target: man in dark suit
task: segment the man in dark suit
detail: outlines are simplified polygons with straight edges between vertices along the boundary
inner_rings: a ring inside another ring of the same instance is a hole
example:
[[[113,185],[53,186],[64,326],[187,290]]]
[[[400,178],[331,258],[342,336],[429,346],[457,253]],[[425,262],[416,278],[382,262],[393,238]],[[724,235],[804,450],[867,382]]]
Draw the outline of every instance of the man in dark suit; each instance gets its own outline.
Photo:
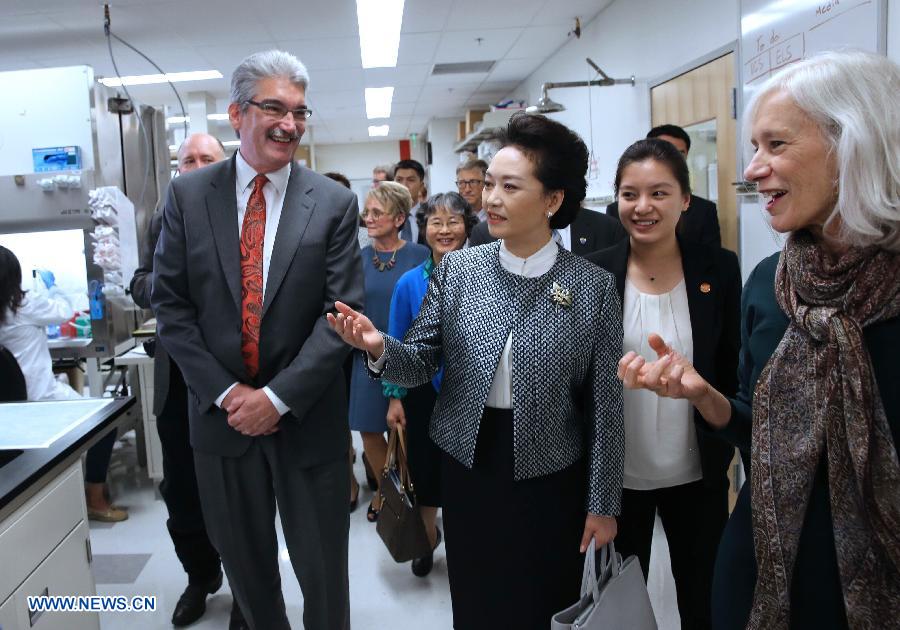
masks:
[[[324,317],[338,299],[362,306],[364,293],[357,235],[358,203],[350,190],[293,162],[293,156],[311,112],[306,107],[307,70],[295,57],[279,50],[253,54],[236,67],[231,82],[230,122],[241,140],[236,157],[175,179],[169,187],[160,239],[155,253],[152,298],[161,342],[182,370],[189,389],[190,433],[203,512],[211,540],[221,555],[229,582],[251,629],[280,630],[289,628],[280,582],[278,546],[274,521],[277,505],[292,565],[304,595],[304,626],[317,629],[349,629],[349,601],[347,567],[349,487],[346,392],[340,369],[349,348],[331,331]]]
[[[192,450],[189,442],[187,391],[181,371],[157,342],[154,352],[154,386],[152,410],[155,417],[162,451],[164,476],[159,488],[169,515],[167,527],[177,555],[190,581],[173,610],[172,623],[175,627],[190,625],[205,613],[207,595],[216,592],[222,584],[221,559],[209,539],[201,511]],[[141,264],[131,280],[130,291],[135,304],[143,308],[151,308],[151,279],[153,256],[162,226],[162,211],[157,211],[151,219],[141,249]],[[219,140],[209,134],[197,133],[186,138],[177,151],[177,173],[181,175],[225,159],[224,148]],[[235,601],[232,617],[241,618]]]
[[[425,170],[420,162],[410,159],[400,160],[395,166],[393,181],[403,185],[409,190],[413,203],[406,221],[401,229],[401,238],[407,241],[426,245],[424,230],[420,230],[418,219],[421,200],[425,191]]]
[[[578,255],[584,256],[611,246],[625,238],[627,234],[619,221],[600,212],[582,208],[577,214],[575,219],[570,226],[561,230],[556,230],[561,244],[570,251]],[[489,234],[488,221],[483,221],[473,228],[469,241],[470,246],[482,245],[497,240]]]
[[[691,195],[689,207],[682,215],[677,228],[679,236],[684,239],[693,242],[701,243],[714,248],[721,247],[721,237],[716,204],[711,201],[695,195]],[[668,124],[655,127],[648,132],[646,138],[658,138],[672,143],[687,160],[691,142],[689,135],[679,126]],[[618,219],[618,201],[607,205],[607,214]]]

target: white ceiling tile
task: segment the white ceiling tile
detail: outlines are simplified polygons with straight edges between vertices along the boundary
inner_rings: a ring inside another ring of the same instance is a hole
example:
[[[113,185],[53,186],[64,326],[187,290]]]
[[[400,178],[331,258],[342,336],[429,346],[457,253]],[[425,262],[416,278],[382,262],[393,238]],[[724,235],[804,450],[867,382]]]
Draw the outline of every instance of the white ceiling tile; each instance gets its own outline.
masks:
[[[517,40],[524,29],[516,28],[492,29],[486,29],[450,32],[444,33],[435,56],[435,62],[439,63],[495,60],[503,58]]]
[[[327,70],[321,70],[314,73],[310,71],[310,97],[314,96],[317,90],[323,92],[352,89],[356,86],[363,92],[364,82],[364,70],[360,67],[353,69]]]
[[[453,9],[444,28],[449,31],[472,29],[477,27],[494,28],[523,27],[531,24],[534,17],[545,5],[546,0],[492,0],[488,2],[481,0],[456,0],[453,5]],[[564,3],[555,2],[557,6]]]
[[[365,70],[365,87],[382,87],[386,86],[403,87],[420,86],[427,79],[432,69],[431,64],[413,65],[399,66],[395,68],[377,68]]]
[[[489,81],[507,81],[520,82],[530,75],[535,69],[543,63],[543,60],[539,58],[531,58],[529,59],[505,59],[500,61],[494,68],[488,78]]]
[[[404,10],[401,33],[439,32],[443,30],[453,3],[447,0],[407,0],[404,4]]]
[[[431,62],[434,58],[441,36],[441,32],[430,32],[426,33],[401,34],[398,52],[398,66]]]
[[[319,2],[288,0],[256,0],[252,5],[259,14],[261,21],[276,40],[295,40],[300,39],[358,37],[358,27],[355,2],[344,0],[337,2]]]
[[[540,26],[526,28],[506,56],[508,59],[537,57],[543,60],[551,55],[569,40],[566,29],[562,26]]]
[[[358,37],[347,38],[279,41],[278,48],[291,53],[298,57],[311,72],[318,70],[329,70],[343,68],[358,68],[361,64],[360,50]]]
[[[612,0],[567,0],[563,2],[547,2],[543,8],[533,17],[532,25],[564,25],[574,28],[574,17],[580,17],[582,28],[604,9],[614,1]]]
[[[421,91],[421,85],[417,85],[415,86],[405,86],[395,87],[393,98],[393,104],[404,103],[415,103],[417,100]]]

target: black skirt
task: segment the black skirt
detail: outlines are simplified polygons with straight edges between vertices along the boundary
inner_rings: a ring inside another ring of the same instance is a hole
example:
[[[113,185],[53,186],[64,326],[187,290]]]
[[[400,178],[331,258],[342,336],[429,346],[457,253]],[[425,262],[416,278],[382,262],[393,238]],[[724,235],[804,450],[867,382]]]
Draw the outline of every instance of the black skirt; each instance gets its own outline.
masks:
[[[423,506],[438,507],[442,506],[440,477],[441,465],[441,451],[429,437],[429,425],[437,394],[432,384],[428,383],[408,390],[407,395],[402,401],[407,421],[406,429],[409,467],[418,503]]]
[[[446,549],[455,629],[460,630],[496,629],[547,630],[552,614],[578,601],[584,556],[578,552],[585,523],[586,469],[583,460],[561,471],[546,476],[518,481],[513,479],[513,419],[511,411],[486,408],[481,421],[473,469],[469,469],[448,455],[442,452],[443,519],[446,535]]]

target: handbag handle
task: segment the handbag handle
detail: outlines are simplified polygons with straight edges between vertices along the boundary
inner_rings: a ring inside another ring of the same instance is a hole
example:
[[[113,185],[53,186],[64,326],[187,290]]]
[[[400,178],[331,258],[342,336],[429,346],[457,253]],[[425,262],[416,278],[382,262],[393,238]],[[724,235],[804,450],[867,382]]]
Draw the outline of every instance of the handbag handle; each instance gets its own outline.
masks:
[[[411,482],[407,460],[407,450],[405,436],[405,432],[402,426],[397,425],[391,431],[389,436],[387,453],[385,458],[384,473],[387,474],[392,468],[396,467],[400,476],[401,486],[406,489],[413,490],[412,482]]]

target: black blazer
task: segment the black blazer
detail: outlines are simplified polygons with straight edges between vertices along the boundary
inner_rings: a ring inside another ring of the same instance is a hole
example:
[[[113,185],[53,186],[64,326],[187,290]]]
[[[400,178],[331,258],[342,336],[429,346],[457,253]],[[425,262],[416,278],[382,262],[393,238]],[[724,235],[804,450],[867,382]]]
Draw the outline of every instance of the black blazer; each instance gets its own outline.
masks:
[[[691,194],[690,206],[683,214],[679,221],[677,230],[680,238],[697,243],[701,243],[714,248],[721,247],[721,237],[716,204],[712,201]],[[617,201],[607,205],[607,214],[619,220],[618,206]]]
[[[693,363],[699,374],[727,397],[733,397],[737,389],[737,371],[740,346],[740,322],[741,276],[736,253],[720,248],[713,248],[679,238],[693,340]],[[733,456],[734,448],[716,435],[695,410],[695,422],[705,485],[710,486],[727,485],[727,468]],[[624,297],[625,280],[631,241],[627,239],[612,247],[590,255],[587,259],[613,274],[621,301]]]
[[[627,234],[619,221],[601,212],[582,208],[577,214],[570,228],[572,253],[582,256],[586,256],[591,253],[611,246],[626,238]],[[487,221],[483,221],[474,227],[470,236],[469,242],[470,246],[482,245],[497,240],[489,234]]]

